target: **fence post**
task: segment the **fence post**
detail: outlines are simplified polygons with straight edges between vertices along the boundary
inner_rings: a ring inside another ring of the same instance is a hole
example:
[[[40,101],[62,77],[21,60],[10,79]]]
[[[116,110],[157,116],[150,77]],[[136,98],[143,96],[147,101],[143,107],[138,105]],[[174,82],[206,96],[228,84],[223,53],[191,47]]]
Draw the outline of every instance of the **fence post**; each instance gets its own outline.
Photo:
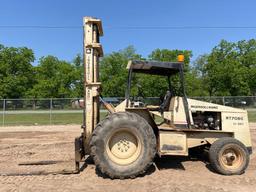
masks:
[[[6,105],[6,101],[7,100],[3,99],[3,113],[2,122],[2,126],[6,125],[5,124],[5,115]]]
[[[223,95],[222,102],[223,100],[223,104],[225,107],[225,97]]]
[[[52,97],[50,100],[50,126],[52,123]]]

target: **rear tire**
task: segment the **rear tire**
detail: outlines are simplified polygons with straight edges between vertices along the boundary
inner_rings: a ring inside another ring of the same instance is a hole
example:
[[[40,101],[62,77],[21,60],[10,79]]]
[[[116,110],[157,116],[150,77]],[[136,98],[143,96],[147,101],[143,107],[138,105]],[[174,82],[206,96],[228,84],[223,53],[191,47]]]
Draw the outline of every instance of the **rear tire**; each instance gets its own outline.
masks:
[[[233,138],[221,138],[214,142],[211,146],[209,152],[209,160],[211,164],[215,171],[221,174],[226,175],[238,175],[243,174],[249,163],[249,154],[244,144],[237,140]]]
[[[101,172],[107,175],[112,178],[118,178],[122,179],[127,178],[133,178],[138,175],[144,173],[150,165],[151,165],[156,152],[156,139],[152,127],[147,123],[145,119],[136,114],[132,113],[124,112],[116,113],[109,116],[104,120],[98,124],[93,132],[90,144],[91,154],[97,167],[98,167]]]

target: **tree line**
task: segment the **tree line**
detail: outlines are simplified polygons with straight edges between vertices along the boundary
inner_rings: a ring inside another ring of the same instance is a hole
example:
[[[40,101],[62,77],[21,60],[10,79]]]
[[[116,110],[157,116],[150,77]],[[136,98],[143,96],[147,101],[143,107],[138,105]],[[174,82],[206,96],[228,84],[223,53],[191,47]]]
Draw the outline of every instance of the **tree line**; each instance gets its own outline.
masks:
[[[100,79],[102,83],[102,95],[105,97],[124,97],[126,88],[128,72],[126,68],[128,61],[133,59],[140,60],[176,61],[179,54],[184,54],[185,58],[185,82],[186,91],[188,96],[222,96],[255,95],[256,91],[256,40],[252,39],[247,41],[230,42],[223,40],[216,46],[212,49],[210,53],[199,56],[195,61],[191,63],[192,51],[186,50],[154,49],[146,59],[136,51],[132,45],[122,50],[108,54],[101,59],[100,64]],[[32,49],[24,47],[17,48],[0,45],[0,98],[64,98],[78,98],[83,97],[83,64],[82,57],[78,54],[72,62],[61,60],[53,56],[46,56],[39,59],[38,65],[34,66],[35,57]],[[164,95],[168,88],[168,83],[166,78],[157,76],[141,74],[137,74],[133,76],[131,94],[134,96],[139,95],[143,97],[151,97]],[[174,76],[171,80],[174,92],[179,93],[180,89],[180,85],[178,77]]]

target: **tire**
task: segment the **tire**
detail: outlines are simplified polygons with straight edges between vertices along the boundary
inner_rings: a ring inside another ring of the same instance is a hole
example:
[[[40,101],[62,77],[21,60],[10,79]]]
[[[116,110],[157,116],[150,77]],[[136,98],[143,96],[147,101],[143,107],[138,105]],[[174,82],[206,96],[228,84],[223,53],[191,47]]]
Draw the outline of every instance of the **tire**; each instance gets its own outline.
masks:
[[[97,167],[102,173],[107,175],[112,178],[117,178],[121,179],[128,178],[133,178],[140,174],[143,174],[152,163],[156,152],[156,139],[152,127],[147,123],[145,119],[136,114],[127,112],[118,112],[110,115],[104,120],[98,124],[93,132],[90,143],[91,155],[93,158],[94,162]]]
[[[239,175],[244,173],[249,163],[249,154],[244,144],[237,140],[233,138],[221,138],[214,142],[211,146],[209,152],[209,160],[211,165],[214,169],[217,172],[224,175]]]

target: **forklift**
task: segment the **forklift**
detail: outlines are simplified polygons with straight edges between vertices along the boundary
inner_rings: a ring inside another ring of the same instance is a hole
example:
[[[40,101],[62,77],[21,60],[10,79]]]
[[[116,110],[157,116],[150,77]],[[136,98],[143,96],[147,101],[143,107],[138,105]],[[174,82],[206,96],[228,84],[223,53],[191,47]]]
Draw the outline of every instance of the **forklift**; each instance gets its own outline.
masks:
[[[115,107],[105,102],[101,96],[101,84],[99,76],[99,58],[103,56],[103,51],[99,36],[103,36],[103,30],[101,20],[93,17],[85,17],[83,21],[84,25],[84,120],[81,136],[75,139],[75,156],[76,170],[79,171],[80,167],[80,163],[86,156],[91,156],[95,164],[100,171],[111,178],[125,179],[126,178],[133,178],[146,172],[153,162],[156,156],[188,156],[190,149],[204,148],[208,151],[210,164],[216,172],[225,175],[236,175],[244,173],[248,165],[252,148],[247,111],[245,110],[187,98],[184,86],[184,55],[179,55],[176,62],[142,61],[135,60],[128,62],[127,68],[128,72],[126,96],[124,101]],[[171,86],[171,79],[174,75],[178,76],[182,91],[180,95],[175,95],[170,85],[161,104],[157,106],[147,105],[146,104],[140,105],[130,95],[133,74],[140,73],[165,77]],[[99,111],[101,102],[108,111],[108,115],[104,119],[100,121],[100,115]],[[156,121],[160,118],[161,122]]]

